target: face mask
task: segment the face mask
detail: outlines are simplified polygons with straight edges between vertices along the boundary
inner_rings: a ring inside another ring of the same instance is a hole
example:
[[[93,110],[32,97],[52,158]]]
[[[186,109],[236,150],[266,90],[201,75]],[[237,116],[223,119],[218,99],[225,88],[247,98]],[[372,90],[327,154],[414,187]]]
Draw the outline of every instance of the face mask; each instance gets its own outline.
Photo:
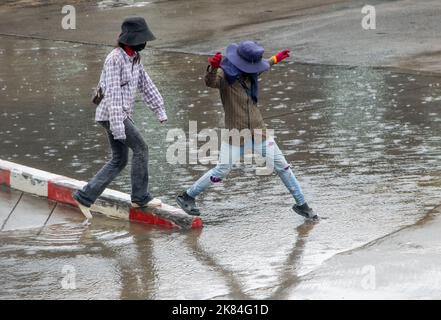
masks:
[[[142,43],[144,44],[134,45],[136,46],[131,46],[131,47],[133,50],[138,52],[142,50],[146,47],[146,43]]]

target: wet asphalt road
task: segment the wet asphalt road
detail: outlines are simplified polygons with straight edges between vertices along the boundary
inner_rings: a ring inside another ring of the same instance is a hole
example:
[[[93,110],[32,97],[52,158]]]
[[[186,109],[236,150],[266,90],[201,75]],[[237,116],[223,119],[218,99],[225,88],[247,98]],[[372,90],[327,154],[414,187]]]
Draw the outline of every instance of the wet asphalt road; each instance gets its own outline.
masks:
[[[304,65],[295,62],[302,61],[332,64],[376,66],[393,65],[415,70],[439,71],[439,4],[436,0],[413,1],[374,1],[377,11],[377,31],[364,31],[360,27],[362,1],[279,1],[268,8],[267,1],[226,1],[222,4],[204,1],[117,1],[72,1],[78,10],[78,30],[71,32],[60,29],[60,3],[34,0],[18,7],[10,1],[0,7],[0,33],[112,44],[122,16],[135,13],[146,15],[159,39],[152,45],[157,49],[198,53],[218,51],[229,42],[249,38],[260,40],[270,52],[287,46],[293,50],[293,58],[275,68],[263,77],[261,107],[268,126],[275,129],[278,143],[295,169],[311,205],[326,218],[317,224],[306,223],[291,211],[292,200],[276,176],[256,177],[252,167],[240,167],[225,181],[200,198],[206,227],[201,231],[180,233],[98,218],[88,227],[75,218],[52,221],[44,228],[0,232],[0,298],[15,298],[194,298],[372,298],[440,298],[437,242],[439,193],[441,185],[439,162],[441,88],[439,76],[395,69]],[[94,110],[88,100],[109,47],[0,36],[0,154],[1,158],[87,181],[109,157],[104,131],[92,122]],[[165,97],[170,120],[166,127],[159,126],[150,112],[138,101],[136,120],[150,146],[151,191],[172,203],[174,195],[199,177],[210,165],[171,165],[166,162],[167,132],[174,127],[187,130],[190,119],[197,121],[199,129],[222,127],[222,114],[217,93],[203,86],[206,56],[148,50],[142,60]],[[360,274],[374,266],[377,288],[371,290],[361,287]],[[110,187],[130,193],[129,168]],[[76,290],[62,289],[61,284],[69,270],[75,273]],[[54,204],[29,197],[30,203],[49,208]],[[28,213],[23,205],[18,212],[24,219]],[[1,189],[2,201],[12,195]],[[394,234],[406,225],[412,226]]]
[[[258,0],[224,0],[220,1],[204,0],[154,0],[150,1],[132,0],[72,0],[68,3],[75,6],[77,21],[75,30],[66,30],[61,27],[61,8],[65,4],[55,0],[28,0],[3,2],[0,6],[0,33],[113,45],[123,17],[134,14],[144,15],[158,39],[151,44],[157,49],[182,52],[201,53],[214,53],[224,48],[231,42],[238,42],[244,39],[255,39],[271,51],[290,48],[298,62],[356,66],[392,66],[412,70],[441,73],[441,43],[440,39],[441,27],[439,20],[441,13],[441,2],[437,0],[371,0],[367,3],[363,0],[280,0],[276,1]],[[360,24],[366,15],[361,9],[367,4],[375,7],[376,29],[365,30]]]

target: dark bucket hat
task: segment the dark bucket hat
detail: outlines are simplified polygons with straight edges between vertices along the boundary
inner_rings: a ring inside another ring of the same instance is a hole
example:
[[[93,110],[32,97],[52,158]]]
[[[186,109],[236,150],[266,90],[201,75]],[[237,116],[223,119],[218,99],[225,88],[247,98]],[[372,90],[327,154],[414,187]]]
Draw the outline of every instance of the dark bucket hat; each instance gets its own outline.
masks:
[[[234,43],[229,45],[226,49],[226,56],[230,62],[243,72],[248,73],[260,73],[268,70],[270,67],[269,63],[264,59],[262,59],[264,51],[264,48],[259,45],[253,41],[244,41],[239,44]]]
[[[133,46],[145,43],[145,42],[155,40],[156,38],[150,30],[144,18],[135,16],[133,17],[129,17],[124,20],[121,27],[122,32],[121,33],[118,40],[121,43],[131,46]]]

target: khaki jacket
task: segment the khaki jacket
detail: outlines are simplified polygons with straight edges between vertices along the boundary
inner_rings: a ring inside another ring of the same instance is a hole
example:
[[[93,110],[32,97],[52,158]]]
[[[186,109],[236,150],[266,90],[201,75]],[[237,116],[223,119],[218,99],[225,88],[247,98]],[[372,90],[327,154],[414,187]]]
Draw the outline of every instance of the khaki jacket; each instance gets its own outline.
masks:
[[[225,115],[225,127],[230,130],[235,129],[240,130],[245,129],[249,129],[253,135],[255,129],[260,129],[264,131],[266,127],[259,109],[252,99],[252,98],[247,95],[246,91],[240,82],[237,81],[230,85],[224,76],[222,68],[214,69],[210,67],[207,71],[205,78],[205,82],[208,87],[219,89],[221,99]],[[252,85],[248,79],[244,83],[249,87]],[[271,66],[275,63],[270,58],[268,61]]]

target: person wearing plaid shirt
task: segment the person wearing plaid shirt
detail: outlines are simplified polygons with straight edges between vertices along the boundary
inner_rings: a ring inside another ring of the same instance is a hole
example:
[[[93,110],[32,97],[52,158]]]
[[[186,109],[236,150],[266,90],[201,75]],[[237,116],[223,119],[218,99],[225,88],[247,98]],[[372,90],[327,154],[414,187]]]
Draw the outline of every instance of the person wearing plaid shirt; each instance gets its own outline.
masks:
[[[147,42],[155,39],[143,18],[139,17],[131,17],[124,20],[121,33],[118,40],[118,45],[106,58],[100,79],[99,84],[104,96],[96,110],[95,120],[106,129],[112,152],[112,158],[89,182],[83,189],[75,192],[73,196],[79,207],[86,217],[91,218],[90,207],[113,180],[127,165],[129,148],[133,151],[131,174],[132,191],[131,195],[132,207],[156,207],[161,206],[161,201],[151,195],[148,191],[148,147],[133,121],[135,98],[137,91],[141,93],[145,104],[149,106],[161,123],[167,121],[163,98],[141,64],[139,51],[143,50]]]
[[[163,99],[158,90],[144,69],[142,64],[134,61],[136,57],[131,57],[120,47],[115,49],[108,55],[104,64],[104,68],[100,84],[103,89],[104,94],[104,98],[97,108],[95,121],[109,121],[112,134],[116,140],[126,140],[125,131],[123,122],[127,118],[132,118],[134,110],[135,95],[137,90],[142,94],[144,101],[156,115],[159,121],[166,121],[167,117],[164,107]]]

